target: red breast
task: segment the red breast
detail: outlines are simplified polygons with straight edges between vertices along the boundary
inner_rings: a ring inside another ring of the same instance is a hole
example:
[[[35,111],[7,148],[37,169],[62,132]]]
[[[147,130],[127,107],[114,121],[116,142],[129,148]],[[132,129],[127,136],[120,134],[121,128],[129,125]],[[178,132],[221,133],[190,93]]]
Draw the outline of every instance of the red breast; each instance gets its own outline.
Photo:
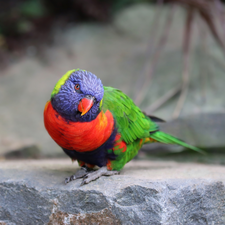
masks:
[[[53,108],[50,101],[48,101],[45,106],[44,113],[44,120],[45,128],[56,143],[63,148],[70,150],[75,150],[79,152],[83,152],[90,151],[94,150],[101,146],[110,136],[113,130],[114,126],[114,120],[112,114],[108,109],[105,113],[102,110],[95,119],[89,122],[77,122],[67,121],[56,112]]]

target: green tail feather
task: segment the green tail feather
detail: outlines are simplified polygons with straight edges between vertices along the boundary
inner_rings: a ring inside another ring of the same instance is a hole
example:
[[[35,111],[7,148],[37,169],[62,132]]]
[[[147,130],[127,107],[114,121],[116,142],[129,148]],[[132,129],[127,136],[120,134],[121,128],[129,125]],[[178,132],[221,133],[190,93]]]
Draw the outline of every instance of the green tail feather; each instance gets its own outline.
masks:
[[[174,144],[183,146],[183,147],[191,149],[200,153],[204,154],[206,153],[202,150],[198,148],[188,144],[169,134],[159,131],[152,133],[151,134],[151,138],[152,138],[162,143],[169,144]]]

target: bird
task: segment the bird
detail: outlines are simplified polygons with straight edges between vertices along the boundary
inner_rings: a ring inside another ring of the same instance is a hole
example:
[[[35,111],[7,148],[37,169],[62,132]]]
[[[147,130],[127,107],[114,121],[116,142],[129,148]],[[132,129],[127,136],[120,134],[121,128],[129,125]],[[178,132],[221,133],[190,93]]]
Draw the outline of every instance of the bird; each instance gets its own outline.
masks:
[[[156,122],[164,121],[156,117],[147,115],[125,94],[122,91],[112,87],[103,86],[101,80],[94,74],[88,71],[80,69],[74,69],[69,71],[58,80],[51,94],[50,100],[46,104],[44,110],[44,124],[47,131],[51,137],[73,161],[77,160],[80,167],[74,174],[64,179],[66,184],[74,180],[83,178],[81,185],[87,184],[103,176],[118,175],[128,161],[133,159],[144,144],[157,142],[168,144],[176,144],[193,150],[199,152],[203,151],[195,146],[190,145],[175,137],[167,133],[161,132]]]

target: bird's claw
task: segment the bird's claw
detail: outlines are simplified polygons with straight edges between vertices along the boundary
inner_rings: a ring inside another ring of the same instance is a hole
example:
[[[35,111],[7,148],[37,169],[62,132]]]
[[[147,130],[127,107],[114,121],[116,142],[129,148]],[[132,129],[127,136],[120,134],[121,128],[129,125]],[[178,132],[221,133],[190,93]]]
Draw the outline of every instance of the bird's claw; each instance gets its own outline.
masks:
[[[85,166],[82,167],[73,175],[69,177],[65,178],[65,184],[66,184],[74,180],[85,177],[88,173],[92,172],[90,169]]]
[[[72,176],[65,178],[65,184],[69,183],[69,182],[74,180],[77,179],[75,175],[72,175]]]
[[[115,175],[119,174],[119,171],[111,171],[107,170],[107,167],[102,167],[99,169],[95,171],[91,170],[88,168],[84,166],[85,167],[81,167],[75,174],[71,176],[66,178],[65,180],[65,184],[66,184],[74,180],[81,178],[83,178],[81,185],[82,186],[86,184],[90,183],[90,182],[95,180],[102,176],[108,176]]]
[[[82,186],[91,182],[92,181],[93,181],[102,176],[106,176],[117,175],[119,174],[119,171],[108,171],[106,167],[103,167],[95,171],[90,172],[92,173],[87,173],[83,178],[83,180],[81,184],[81,186]]]

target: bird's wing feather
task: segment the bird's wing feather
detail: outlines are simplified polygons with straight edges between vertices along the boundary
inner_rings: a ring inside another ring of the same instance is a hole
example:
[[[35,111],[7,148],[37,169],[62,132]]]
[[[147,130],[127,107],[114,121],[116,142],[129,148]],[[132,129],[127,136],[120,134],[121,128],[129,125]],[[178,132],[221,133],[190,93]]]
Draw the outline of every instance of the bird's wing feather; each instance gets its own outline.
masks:
[[[104,87],[104,94],[102,106],[103,111],[109,110],[113,114],[116,124],[118,131],[121,135],[123,139],[126,143],[130,143],[138,139],[149,137],[149,132],[153,132],[158,130],[158,126],[148,117],[142,113],[140,109],[136,106],[132,100],[120,90],[110,87]]]

